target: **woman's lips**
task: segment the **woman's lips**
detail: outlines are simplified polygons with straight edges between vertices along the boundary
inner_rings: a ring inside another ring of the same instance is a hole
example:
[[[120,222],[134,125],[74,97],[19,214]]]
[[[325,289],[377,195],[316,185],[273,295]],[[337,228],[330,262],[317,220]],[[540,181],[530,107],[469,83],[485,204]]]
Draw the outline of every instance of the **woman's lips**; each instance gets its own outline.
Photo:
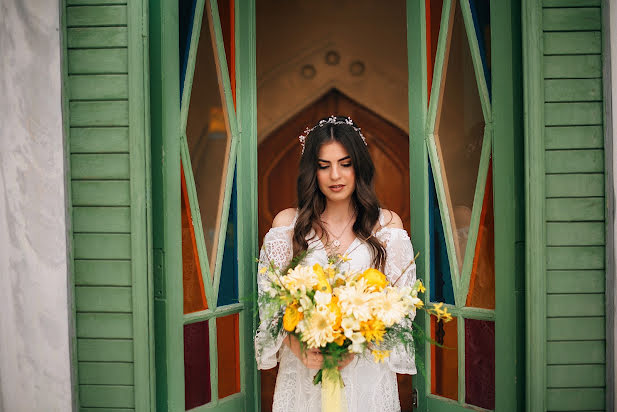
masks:
[[[335,192],[341,191],[345,186],[346,185],[331,185],[333,186],[329,186],[330,190],[334,191]]]

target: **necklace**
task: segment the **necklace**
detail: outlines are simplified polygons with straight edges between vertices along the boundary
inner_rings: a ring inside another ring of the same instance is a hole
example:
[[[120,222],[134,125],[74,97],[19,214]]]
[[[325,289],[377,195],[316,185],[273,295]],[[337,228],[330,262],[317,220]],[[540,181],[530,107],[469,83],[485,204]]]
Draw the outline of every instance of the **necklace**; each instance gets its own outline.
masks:
[[[354,214],[352,214],[349,220],[341,232],[338,236],[331,231],[332,230],[326,229],[329,235],[330,234],[335,238],[332,242],[332,246],[336,249],[337,249],[341,246],[340,238],[345,232],[347,228],[355,216],[355,212]],[[322,222],[328,225],[328,223],[322,220]]]

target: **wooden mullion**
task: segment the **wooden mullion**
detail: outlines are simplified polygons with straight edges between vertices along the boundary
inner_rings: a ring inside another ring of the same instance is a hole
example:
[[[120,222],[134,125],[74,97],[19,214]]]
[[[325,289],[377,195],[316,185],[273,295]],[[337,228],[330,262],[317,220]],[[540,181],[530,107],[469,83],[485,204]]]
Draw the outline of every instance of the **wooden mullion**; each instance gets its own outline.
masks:
[[[452,31],[452,27],[454,11],[454,6],[452,2],[457,0],[444,0],[442,10],[442,15],[437,48],[433,70],[433,75],[428,112],[426,118],[426,134],[430,135],[434,133],[437,117],[443,94],[442,88],[444,67],[447,71],[448,55],[447,51],[449,49]]]
[[[495,321],[495,311],[490,309],[477,308],[469,307],[458,307],[454,305],[444,304],[443,308],[448,310],[448,312],[452,314],[453,317],[463,317],[467,319],[482,320],[491,321]]]
[[[491,157],[492,147],[492,124],[487,124],[484,131],[482,150],[480,160],[477,180],[474,197],[470,224],[470,228],[463,263],[461,277],[461,286],[459,290],[460,296],[459,298],[461,302],[466,302],[476,249],[476,245],[479,229],[485,194],[488,170]]]
[[[478,40],[476,34],[470,7],[469,0],[460,0],[462,15],[472,59],[478,91],[480,97],[481,105],[485,121],[485,123],[490,123],[492,120],[492,112],[489,94],[482,60],[479,49]]]
[[[216,308],[214,294],[212,288],[209,260],[206,247],[201,216],[191,162],[186,135],[184,133],[180,141],[180,149],[181,157],[185,178],[189,200],[189,205],[191,212],[192,222],[197,248],[199,263],[208,306],[210,308]]]
[[[458,378],[458,402],[461,404],[465,403],[465,319],[462,315],[457,318],[457,350],[458,354],[457,358]]]
[[[208,321],[209,333],[209,349],[210,373],[211,395],[211,403],[216,403],[218,400],[218,373],[219,375],[218,366],[218,346],[217,325],[216,318],[212,318]]]
[[[456,306],[463,306],[465,302],[460,302],[459,290],[461,284],[458,266],[458,257],[456,251],[456,246],[454,242],[454,236],[450,214],[451,210],[448,206],[448,201],[445,187],[442,178],[442,168],[441,161],[439,157],[433,135],[430,135],[427,143],[430,162],[433,173],[435,188],[437,195],[442,225],[446,241],[446,246],[450,268],[452,283]]]
[[[181,133],[185,133],[186,129],[191,95],[195,69],[197,53],[199,44],[204,7],[205,0],[196,0],[195,10],[193,20],[191,37],[185,75],[181,98],[180,121],[180,127]]]
[[[219,308],[213,309],[208,309],[196,312],[185,314],[183,318],[183,324],[185,325],[199,322],[238,313],[242,311],[245,307],[245,303],[237,303],[235,304],[227,305]]]

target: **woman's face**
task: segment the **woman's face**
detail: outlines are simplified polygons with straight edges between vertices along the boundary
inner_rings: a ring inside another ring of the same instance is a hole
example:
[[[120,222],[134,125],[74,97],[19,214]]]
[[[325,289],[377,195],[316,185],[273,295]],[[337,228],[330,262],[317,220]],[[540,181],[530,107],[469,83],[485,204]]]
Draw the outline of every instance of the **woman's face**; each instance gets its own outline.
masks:
[[[332,141],[322,145],[319,151],[318,158],[317,177],[319,188],[328,201],[339,201],[349,199],[355,190],[355,173],[351,158],[343,145],[336,141]]]

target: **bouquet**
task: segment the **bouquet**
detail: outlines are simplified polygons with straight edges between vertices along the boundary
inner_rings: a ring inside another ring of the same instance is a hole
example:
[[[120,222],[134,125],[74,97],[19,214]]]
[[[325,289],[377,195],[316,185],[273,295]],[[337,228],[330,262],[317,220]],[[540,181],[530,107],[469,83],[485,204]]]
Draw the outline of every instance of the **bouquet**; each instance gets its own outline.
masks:
[[[373,356],[375,362],[383,362],[393,349],[403,347],[409,354],[413,354],[414,331],[413,320],[418,309],[424,309],[448,322],[452,316],[440,305],[427,309],[418,295],[426,290],[419,279],[413,286],[396,287],[396,281],[390,283],[382,272],[372,267],[362,272],[344,271],[341,265],[349,260],[345,255],[330,259],[326,267],[316,264],[310,267],[297,264],[298,259],[286,268],[279,268],[271,261],[259,271],[267,280],[259,299],[261,316],[267,320],[268,334],[274,339],[284,330],[296,336],[304,349],[318,348],[323,356],[323,365],[314,377],[313,384],[322,383],[322,411],[340,411],[344,409],[343,383],[338,364],[350,353]]]

